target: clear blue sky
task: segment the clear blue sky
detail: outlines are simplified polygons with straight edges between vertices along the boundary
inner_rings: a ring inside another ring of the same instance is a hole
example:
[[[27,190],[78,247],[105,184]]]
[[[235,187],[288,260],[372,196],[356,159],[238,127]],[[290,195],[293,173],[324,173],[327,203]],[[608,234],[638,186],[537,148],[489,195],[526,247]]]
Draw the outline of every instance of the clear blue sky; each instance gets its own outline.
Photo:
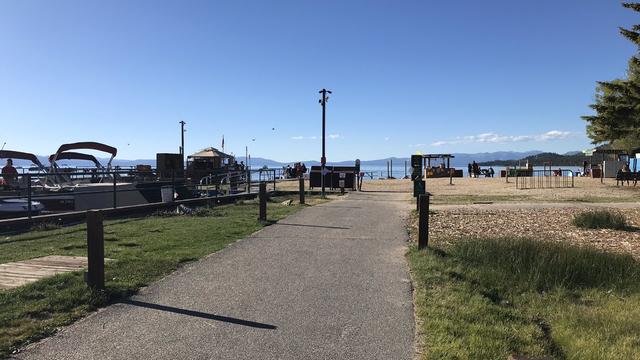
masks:
[[[635,48],[619,35],[617,27],[640,23],[640,18],[614,0],[358,1],[115,1],[6,1],[0,1],[0,145],[6,141],[6,148],[49,155],[63,142],[97,140],[120,148],[119,158],[154,158],[156,152],[178,152],[180,119],[187,122],[186,153],[208,146],[219,147],[223,133],[227,151],[244,155],[245,144],[253,155],[284,161],[320,159],[321,113],[317,91],[324,87],[335,91],[328,104],[327,153],[328,160],[371,159],[422,152],[476,152],[532,149],[563,152],[589,147],[580,115],[589,114],[596,81],[621,77]]]

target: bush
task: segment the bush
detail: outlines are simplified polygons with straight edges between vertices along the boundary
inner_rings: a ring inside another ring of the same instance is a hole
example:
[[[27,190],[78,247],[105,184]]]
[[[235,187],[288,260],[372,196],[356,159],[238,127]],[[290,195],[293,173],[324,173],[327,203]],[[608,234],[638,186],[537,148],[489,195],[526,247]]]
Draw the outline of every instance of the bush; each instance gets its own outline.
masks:
[[[620,213],[607,210],[596,210],[581,213],[574,216],[573,220],[573,224],[579,228],[594,229],[612,229],[623,230],[629,228],[629,227],[624,216]]]

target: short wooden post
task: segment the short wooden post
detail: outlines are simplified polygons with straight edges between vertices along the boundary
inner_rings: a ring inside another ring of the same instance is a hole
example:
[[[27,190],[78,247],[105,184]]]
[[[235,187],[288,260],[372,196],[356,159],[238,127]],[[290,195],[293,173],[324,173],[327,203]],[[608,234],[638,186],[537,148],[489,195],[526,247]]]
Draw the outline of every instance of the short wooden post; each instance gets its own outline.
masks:
[[[305,196],[304,181],[304,177],[302,176],[300,176],[299,181],[299,200],[300,204],[305,204]]]
[[[266,182],[261,182],[259,188],[259,220],[264,221],[266,221],[267,217],[267,199],[266,186]]]
[[[104,289],[104,247],[103,224],[103,215],[101,211],[97,210],[89,210],[86,215],[87,233],[88,261],[87,283],[91,288],[98,289]]]
[[[428,245],[428,239],[429,217],[429,193],[419,195],[418,199],[419,203],[419,218],[418,241],[418,249],[425,249]]]

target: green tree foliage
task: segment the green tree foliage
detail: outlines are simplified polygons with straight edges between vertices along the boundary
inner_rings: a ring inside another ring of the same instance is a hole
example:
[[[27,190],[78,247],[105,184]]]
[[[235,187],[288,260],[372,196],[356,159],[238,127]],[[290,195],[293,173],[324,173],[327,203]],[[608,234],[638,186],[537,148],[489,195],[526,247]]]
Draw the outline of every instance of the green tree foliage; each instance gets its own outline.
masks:
[[[597,114],[581,117],[588,122],[587,133],[592,140],[594,144],[603,143],[610,143],[628,150],[640,146],[640,59],[636,53],[629,61],[626,79],[618,79],[607,82],[598,82],[596,89],[595,104],[589,105]],[[640,48],[640,25],[635,25],[630,29],[620,28],[621,34]],[[623,3],[624,7],[640,12],[640,3]]]

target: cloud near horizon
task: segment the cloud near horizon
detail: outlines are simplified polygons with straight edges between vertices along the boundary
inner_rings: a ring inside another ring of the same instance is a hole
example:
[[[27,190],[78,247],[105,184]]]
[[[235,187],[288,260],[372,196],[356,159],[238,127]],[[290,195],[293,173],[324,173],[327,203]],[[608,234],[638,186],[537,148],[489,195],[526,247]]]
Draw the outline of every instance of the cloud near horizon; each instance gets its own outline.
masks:
[[[534,141],[541,142],[565,139],[572,135],[573,132],[565,131],[552,130],[541,134],[531,135],[502,135],[492,132],[485,133],[460,137],[457,137],[452,140],[443,140],[432,143],[429,145],[436,147],[447,145],[461,144],[480,143],[493,143],[529,142]],[[415,147],[423,146],[426,144],[416,144]]]

